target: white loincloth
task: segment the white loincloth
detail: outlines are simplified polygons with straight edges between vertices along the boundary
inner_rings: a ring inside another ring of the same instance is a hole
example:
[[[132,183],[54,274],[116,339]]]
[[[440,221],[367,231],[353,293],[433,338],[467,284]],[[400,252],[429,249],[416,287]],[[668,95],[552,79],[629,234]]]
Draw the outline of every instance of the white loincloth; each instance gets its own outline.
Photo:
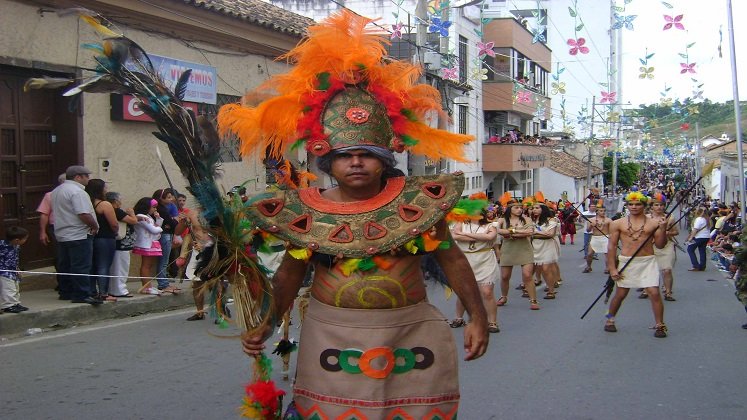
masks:
[[[623,279],[616,281],[617,287],[630,289],[635,288],[658,287],[659,283],[659,267],[653,254],[649,256],[637,257],[622,271]],[[620,270],[631,257],[623,256],[618,256]]]
[[[675,262],[676,258],[675,246],[673,241],[668,241],[667,245],[661,249],[654,247],[654,254],[656,258],[660,270],[665,270],[672,269]]]
[[[592,236],[589,244],[592,250],[596,253],[601,253],[606,254],[608,249],[608,238],[599,234],[598,236]]]

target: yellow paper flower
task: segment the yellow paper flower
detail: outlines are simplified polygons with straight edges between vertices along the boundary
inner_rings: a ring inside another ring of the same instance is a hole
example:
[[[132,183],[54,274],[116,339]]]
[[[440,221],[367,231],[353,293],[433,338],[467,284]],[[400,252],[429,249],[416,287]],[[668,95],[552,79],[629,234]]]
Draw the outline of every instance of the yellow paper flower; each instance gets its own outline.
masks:
[[[626,202],[637,201],[644,203],[646,203],[647,199],[648,198],[641,193],[642,192],[635,191],[631,192],[625,196],[625,200]]]

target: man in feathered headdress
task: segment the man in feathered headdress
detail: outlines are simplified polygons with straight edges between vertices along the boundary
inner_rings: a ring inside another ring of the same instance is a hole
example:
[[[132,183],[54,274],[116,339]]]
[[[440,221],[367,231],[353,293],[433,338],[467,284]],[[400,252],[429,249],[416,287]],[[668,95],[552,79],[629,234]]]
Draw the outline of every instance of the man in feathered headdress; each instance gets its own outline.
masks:
[[[611,277],[617,287],[614,295],[611,299],[604,330],[608,332],[617,332],[615,321],[615,316],[631,288],[644,288],[649,295],[656,324],[654,336],[658,338],[667,337],[667,329],[663,319],[663,304],[659,291],[659,269],[654,254],[654,247],[663,248],[667,243],[666,231],[667,221],[662,218],[649,218],[643,213],[648,198],[638,191],[626,194],[625,199],[629,212],[628,216],[614,221],[610,224],[609,233],[610,237],[607,252],[607,266]],[[628,264],[623,275],[619,273],[616,259],[622,265]],[[623,245],[618,258],[617,254],[618,241]],[[653,242],[646,239],[653,235]]]
[[[309,264],[314,265],[314,280],[300,340],[293,405],[300,418],[316,416],[336,418],[352,411],[365,418],[405,417],[424,418],[437,414],[455,418],[459,399],[456,350],[451,331],[436,308],[428,304],[420,262],[422,254],[432,252],[471,318],[463,333],[467,360],[478,358],[486,351],[488,341],[486,314],[472,270],[458,246],[449,246],[451,239],[443,216],[459,201],[465,180],[461,174],[405,178],[395,167],[394,152],[408,151],[436,158],[462,159],[462,146],[472,138],[431,128],[422,121],[428,111],[440,111],[440,97],[433,87],[415,84],[420,71],[408,63],[384,60],[384,39],[366,30],[369,19],[343,11],[308,29],[311,34],[286,56],[297,64],[289,73],[277,76],[268,83],[279,94],[254,107],[235,105],[224,107],[219,114],[219,130],[238,134],[245,154],[265,150],[278,155],[293,147],[302,146],[315,157],[317,168],[333,177],[337,185],[328,189],[311,188],[285,191],[257,201],[250,210],[262,229],[288,242],[290,247],[274,278],[275,313],[283,314],[293,302]],[[245,353],[257,356],[263,349],[267,334],[243,334],[242,340]]]

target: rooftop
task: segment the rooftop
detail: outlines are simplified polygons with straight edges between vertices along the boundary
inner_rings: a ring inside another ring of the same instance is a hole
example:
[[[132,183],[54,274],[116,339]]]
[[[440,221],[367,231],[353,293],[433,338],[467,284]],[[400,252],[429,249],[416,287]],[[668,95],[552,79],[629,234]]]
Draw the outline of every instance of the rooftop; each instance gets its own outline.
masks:
[[[315,22],[311,19],[264,2],[260,0],[181,0],[186,4],[209,11],[246,21],[252,24],[264,27],[278,32],[285,33],[301,37],[306,35],[306,28]]]
[[[551,152],[550,169],[558,173],[575,178],[583,178],[587,177],[588,171],[588,165],[567,152],[554,150]],[[604,173],[604,170],[596,166],[592,166],[592,175],[596,175]]]

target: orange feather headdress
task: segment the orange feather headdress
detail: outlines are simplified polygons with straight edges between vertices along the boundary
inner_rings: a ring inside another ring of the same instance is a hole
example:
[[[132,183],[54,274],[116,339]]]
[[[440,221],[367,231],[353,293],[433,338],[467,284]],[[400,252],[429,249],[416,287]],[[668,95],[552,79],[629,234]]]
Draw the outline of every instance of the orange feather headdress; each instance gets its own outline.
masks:
[[[417,83],[422,69],[409,63],[387,59],[385,46],[390,42],[369,26],[372,20],[344,9],[308,29],[308,36],[282,58],[295,65],[289,72],[273,77],[261,86],[260,90],[274,90],[276,95],[255,106],[248,105],[248,95],[241,104],[232,104],[222,107],[218,116],[219,132],[224,135],[231,131],[240,139],[242,156],[266,151],[277,158],[289,149],[303,145],[310,154],[322,156],[335,149],[359,145],[379,146],[397,152],[408,151],[434,159],[449,158],[464,162],[463,146],[473,140],[472,136],[452,133],[430,127],[426,122],[426,114],[433,111],[445,117],[438,91],[431,86]]]

